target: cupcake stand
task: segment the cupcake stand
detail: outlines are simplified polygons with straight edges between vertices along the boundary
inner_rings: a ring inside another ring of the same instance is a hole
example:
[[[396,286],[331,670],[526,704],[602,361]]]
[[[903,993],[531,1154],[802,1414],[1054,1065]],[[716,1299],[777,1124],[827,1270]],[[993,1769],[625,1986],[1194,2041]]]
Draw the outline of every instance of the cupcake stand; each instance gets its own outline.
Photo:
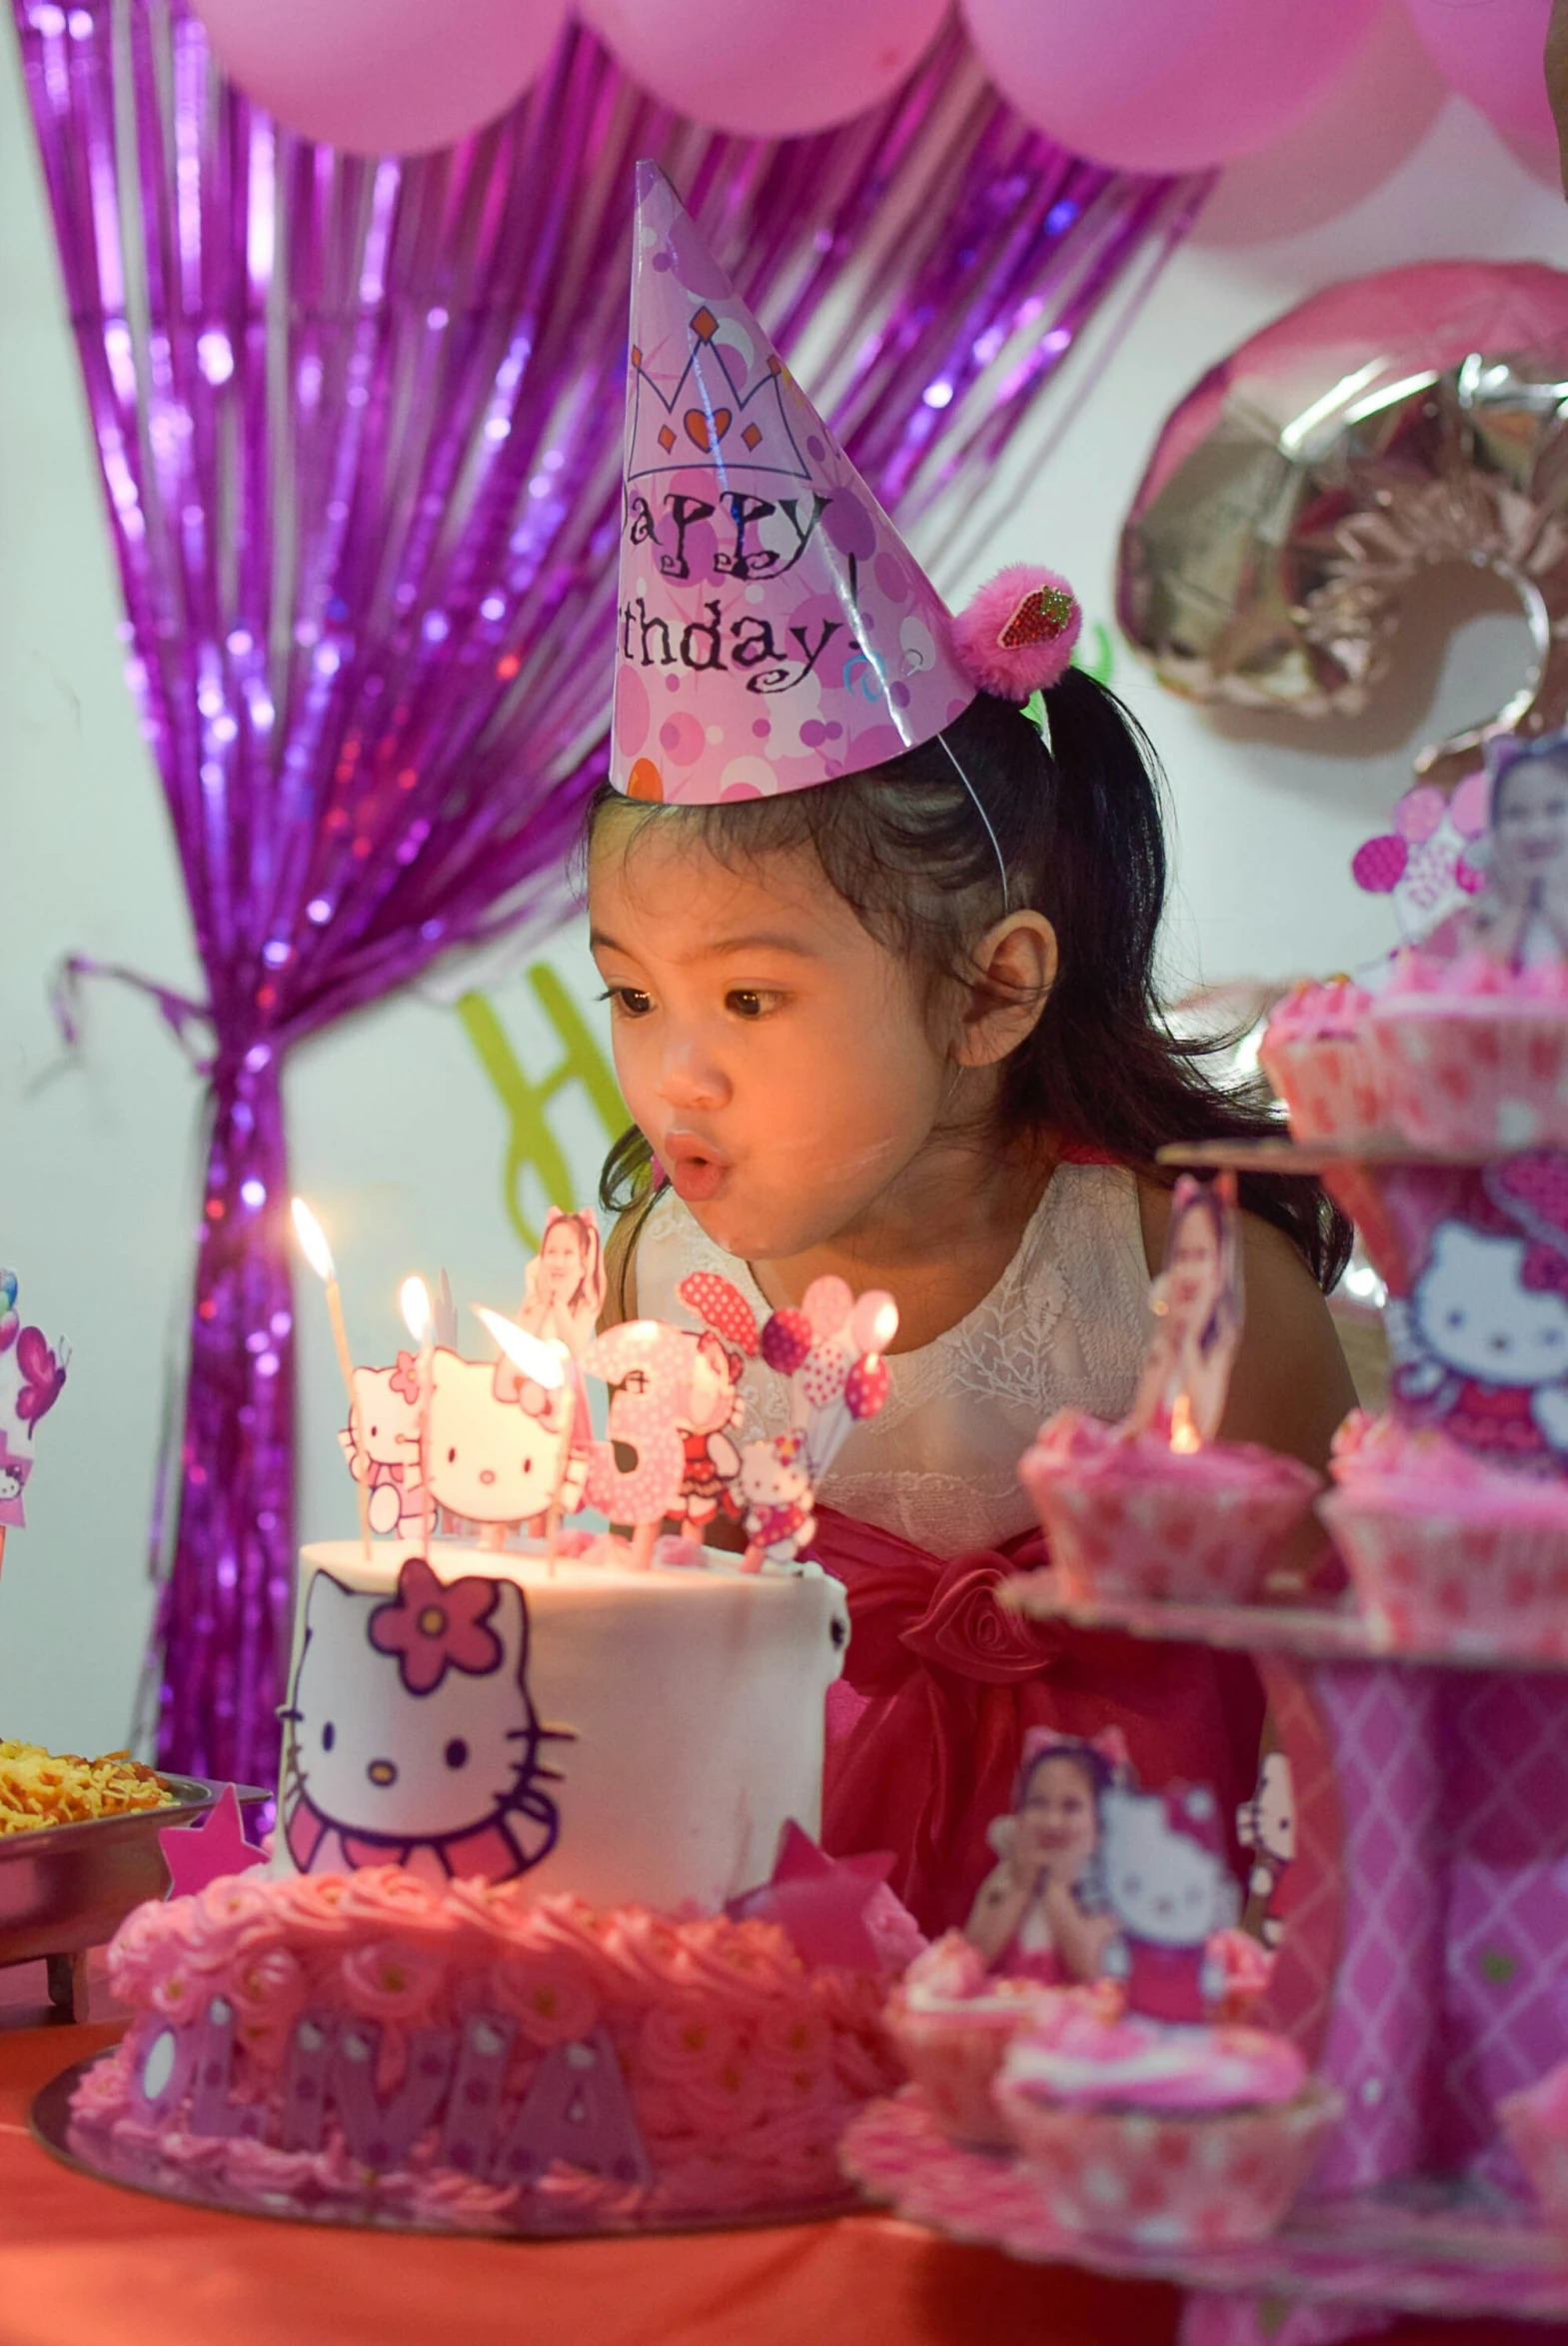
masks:
[[[1568,2058],[1568,1541],[1563,1542],[1556,1636],[1542,1630],[1537,1586],[1532,1619],[1513,1618],[1506,1570],[1452,1626],[1424,1636],[1347,1596],[1331,1607],[1064,1602],[1045,1571],[1018,1587],[1020,1610],[1081,1625],[1247,1650],[1255,1656],[1292,1772],[1297,1826],[1291,1905],[1260,2022],[1285,2030],[1344,2098],[1346,2114],[1282,2231],[1257,2247],[1209,2251],[1121,2246],[1053,2229],[1015,2159],[949,2145],[911,2095],[873,2105],[853,2125],[846,2160],[862,2186],[909,2218],[1037,2260],[1070,2260],[1112,2273],[1167,2278],[1186,2288],[1185,2346],[1309,2346],[1369,2329],[1401,2310],[1568,2321],[1568,2235],[1549,2232],[1497,2123],[1495,2105]],[[1323,1173],[1396,1298],[1409,1293],[1438,1219],[1464,1213],[1483,1176],[1477,1164],[1385,1153],[1347,1161],[1280,1142],[1229,1151],[1222,1162]]]

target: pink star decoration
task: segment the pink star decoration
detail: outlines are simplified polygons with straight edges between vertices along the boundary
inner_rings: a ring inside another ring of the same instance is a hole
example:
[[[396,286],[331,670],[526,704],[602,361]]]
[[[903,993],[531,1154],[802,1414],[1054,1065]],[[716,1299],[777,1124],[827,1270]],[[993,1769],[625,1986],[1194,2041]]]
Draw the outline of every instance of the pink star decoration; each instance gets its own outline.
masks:
[[[770,1920],[784,1929],[804,1963],[867,1970],[883,1969],[888,1961],[888,1927],[893,1915],[906,1924],[917,1950],[920,1934],[886,1886],[894,1857],[885,1852],[834,1860],[826,1855],[792,1819],[783,1829],[771,1881],[733,1899],[725,1910],[732,1919]]]
[[[187,1827],[171,1827],[160,1830],[159,1839],[171,1876],[170,1897],[194,1895],[216,1879],[231,1876],[266,1862],[265,1853],[246,1841],[235,1785],[227,1785],[200,1824]]]

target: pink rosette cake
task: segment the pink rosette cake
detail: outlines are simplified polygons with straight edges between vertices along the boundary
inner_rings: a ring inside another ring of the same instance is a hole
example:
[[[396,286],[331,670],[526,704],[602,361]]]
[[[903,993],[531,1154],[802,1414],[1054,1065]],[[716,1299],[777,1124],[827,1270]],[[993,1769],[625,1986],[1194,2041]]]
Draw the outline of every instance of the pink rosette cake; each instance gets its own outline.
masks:
[[[1375,999],[1366,1022],[1366,1033],[1377,1062],[1391,1124],[1411,1144],[1437,1152],[1515,1151],[1537,1146],[1568,1147],[1568,967],[1554,963],[1516,971],[1480,952],[1445,964],[1413,950],[1399,957],[1386,990]]]
[[[1351,980],[1341,976],[1326,983],[1300,985],[1273,1009],[1259,1049],[1259,1065],[1273,1090],[1286,1106],[1293,1137],[1303,1140],[1363,1140],[1379,1130],[1386,1120],[1381,1063],[1366,1035],[1366,1016],[1373,998]]]
[[[1234,1604],[1252,1600],[1279,1545],[1302,1519],[1321,1485],[1303,1463],[1253,1444],[1216,1441],[1182,1452],[1153,1434],[1133,1434],[1072,1408],[1053,1415],[1020,1462],[1019,1473],[1037,1508],[1065,1592],[1076,1601],[1092,1597]]]
[[[1068,2232],[1093,2234],[1135,2245],[1215,2247],[1262,2239],[1281,2222],[1343,2105],[1335,2090],[1310,2077],[1296,2048],[1284,2037],[1241,2026],[1172,2027],[1132,2014],[1108,2023],[1074,2009],[1057,2009],[1012,2040],[995,2087],[996,2102],[1056,2225]]]
[[[1552,1659],[1568,1656],[1568,1485],[1490,1466],[1435,1428],[1413,1428],[1357,1411],[1336,1435],[1331,1471],[1337,1488],[1320,1502],[1319,1512],[1347,1562],[1357,1595],[1377,1636],[1390,1648],[1467,1653],[1484,1659],[1523,1653]]]
[[[942,2130],[954,2141],[1007,2148],[1012,2140],[996,2109],[991,2089],[1010,2041],[1052,2005],[1064,2001],[1113,2014],[1120,2007],[1120,1990],[1107,1981],[1092,1988],[1053,1988],[1023,1978],[997,1977],[988,1971],[977,1949],[956,1929],[931,1944],[907,1970],[888,2003],[886,2018],[891,2038]]]
[[[566,1895],[531,1901],[518,1886],[470,1880],[439,1889],[404,1870],[379,1866],[344,1875],[220,1879],[197,1895],[136,1908],[110,1947],[110,1981],[134,2016],[125,2040],[78,2085],[72,2123],[93,2162],[114,2171],[127,2162],[220,2201],[318,2214],[337,2208],[440,2228],[506,2231],[621,2228],[824,2205],[841,2198],[835,2147],[848,2115],[901,2077],[882,2016],[891,1970],[806,1963],[777,1922],[716,1916],[671,1921],[636,1906],[604,1913]]]
[[[1501,2130],[1523,2168],[1549,2225],[1558,2232],[1568,2232],[1568,2062],[1562,2062],[1532,2087],[1505,2097],[1495,2107]]]

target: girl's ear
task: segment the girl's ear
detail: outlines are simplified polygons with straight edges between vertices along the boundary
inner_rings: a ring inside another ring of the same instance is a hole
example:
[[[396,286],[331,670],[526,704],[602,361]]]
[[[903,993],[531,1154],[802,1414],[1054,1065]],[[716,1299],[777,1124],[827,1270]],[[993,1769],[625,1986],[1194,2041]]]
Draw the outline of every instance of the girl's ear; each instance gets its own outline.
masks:
[[[1057,941],[1053,926],[1038,912],[1026,909],[1005,917],[986,933],[975,950],[956,1057],[961,1066],[978,1068],[998,1064],[1022,1044],[1037,1024],[1058,971]]]

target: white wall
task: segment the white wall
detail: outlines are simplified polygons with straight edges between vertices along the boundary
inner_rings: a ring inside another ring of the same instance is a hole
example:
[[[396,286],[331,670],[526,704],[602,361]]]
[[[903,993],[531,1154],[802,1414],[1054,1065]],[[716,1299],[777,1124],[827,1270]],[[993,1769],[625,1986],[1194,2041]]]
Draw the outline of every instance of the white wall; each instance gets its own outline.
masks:
[[[165,1358],[184,1316],[200,1090],[148,1004],[111,986],[91,991],[80,1057],[63,1065],[44,997],[50,970],[70,951],[119,961],[194,990],[197,978],[161,803],[121,686],[116,594],[87,431],[11,44],[0,46],[0,656],[5,888],[0,926],[0,1256],[20,1271],[24,1306],[75,1343],[69,1388],[42,1432],[26,1531],[12,1536],[0,1581],[0,1731],[96,1750],[125,1735],[149,1608],[143,1555]],[[1267,160],[1227,174],[1197,237],[1179,252],[1079,418],[991,550],[987,566],[1033,554],[1076,579],[1091,617],[1108,618],[1115,531],[1163,414],[1202,370],[1271,316],[1331,279],[1436,255],[1568,260],[1563,200],[1457,102],[1446,101],[1394,33],[1332,116]],[[1439,673],[1407,677],[1372,725],[1259,729],[1212,721],[1159,693],[1121,653],[1115,679],[1151,728],[1170,768],[1180,839],[1172,966],[1184,980],[1343,966],[1386,942],[1386,912],[1350,888],[1346,862],[1404,784],[1413,747],[1497,706],[1524,670],[1523,629],[1494,610],[1461,624]],[[459,1298],[508,1300],[518,1289],[522,1252],[500,1206],[506,1120],[450,1010],[407,999],[360,1018],[300,1053],[288,1076],[296,1184],[315,1199],[337,1235],[352,1333],[367,1351],[390,1341],[396,1280],[409,1268],[449,1264]],[[337,1384],[319,1297],[302,1286],[302,1522],[316,1535],[347,1529],[353,1509],[336,1457]],[[556,1056],[516,972],[491,989],[527,1066],[541,1074]],[[598,1136],[580,1100],[570,1120],[585,1186]],[[1415,630],[1431,669],[1450,601]],[[564,968],[584,968],[575,936],[554,949]]]

